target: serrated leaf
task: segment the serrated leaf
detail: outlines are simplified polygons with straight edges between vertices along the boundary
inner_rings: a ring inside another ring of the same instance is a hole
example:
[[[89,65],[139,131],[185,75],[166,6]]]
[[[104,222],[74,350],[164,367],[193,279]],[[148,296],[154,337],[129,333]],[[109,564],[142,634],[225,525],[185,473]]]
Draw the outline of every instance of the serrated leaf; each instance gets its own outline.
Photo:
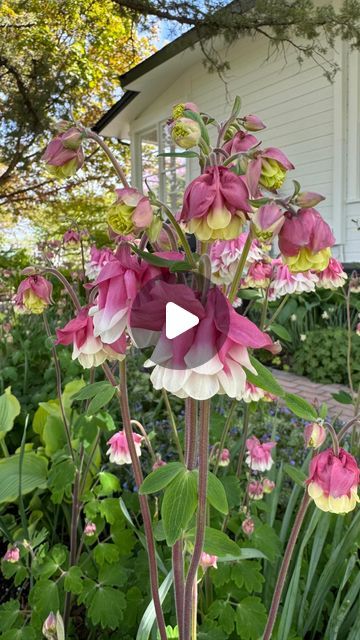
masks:
[[[101,542],[94,547],[93,551],[93,555],[96,562],[100,567],[106,562],[110,564],[116,562],[119,558],[119,552],[118,547],[111,543],[107,543]]]
[[[314,407],[302,398],[294,394],[286,393],[284,397],[287,406],[294,414],[303,419],[308,420],[318,420],[318,414]]]
[[[284,470],[295,483],[300,486],[303,487],[306,480],[306,476],[302,470],[292,466],[292,465],[286,463],[284,466]]]
[[[210,504],[221,513],[226,515],[229,510],[227,498],[225,490],[222,482],[218,479],[216,475],[210,472],[208,478],[207,498]]]
[[[92,399],[89,404],[86,415],[90,416],[95,414],[106,405],[108,404],[115,394],[116,390],[112,385],[108,384],[107,386],[102,388]]]
[[[20,608],[18,600],[12,599],[0,605],[0,631],[2,632],[6,631],[14,626],[17,622],[22,620],[20,613]]]
[[[265,579],[261,572],[261,567],[259,563],[254,561],[246,561],[233,564],[231,572],[231,577],[239,588],[244,586],[249,593],[251,593],[255,591],[260,592]]]
[[[120,482],[118,478],[114,474],[107,472],[99,472],[98,476],[101,486],[101,490],[103,494],[109,494],[120,491]]]
[[[276,558],[280,555],[281,549],[281,543],[278,536],[272,527],[266,524],[261,524],[263,525],[256,526],[250,540],[247,541],[247,545],[260,551],[267,557],[270,562],[274,562]]]
[[[186,473],[186,468],[181,462],[171,462],[164,466],[162,466],[150,473],[144,480],[138,492],[142,495],[154,493],[163,489],[177,476],[181,473]]]
[[[246,370],[246,376],[249,382],[265,390],[278,397],[282,397],[286,394],[273,375],[268,368],[263,365],[257,360],[252,356],[250,356],[250,361],[253,367],[256,369],[257,375],[251,372]]]
[[[39,616],[43,620],[48,616],[51,611],[58,611],[60,607],[60,601],[57,583],[50,580],[40,579],[29,593],[29,602]]]
[[[97,585],[97,583],[87,596],[85,602],[87,609],[87,613],[93,625],[99,625],[104,629],[109,628],[114,630],[120,626],[126,606],[126,599],[124,594],[118,589],[107,586]]]
[[[260,598],[249,596],[242,600],[237,606],[236,613],[236,627],[238,635],[243,640],[259,640],[261,637],[264,630],[267,619],[267,613],[265,608],[260,599]]]
[[[65,591],[67,591],[77,595],[81,594],[83,589],[83,583],[82,578],[83,576],[81,568],[78,566],[71,566],[65,576],[64,581],[64,587]]]
[[[214,620],[217,619],[219,625],[228,636],[233,632],[235,624],[235,611],[232,606],[228,602],[224,601],[216,600],[210,607],[207,614],[209,618]]]
[[[194,476],[191,472],[187,471],[179,475],[166,487],[162,504],[161,511],[166,539],[168,545],[172,546],[181,535],[186,528],[197,506],[197,489],[196,480]]]

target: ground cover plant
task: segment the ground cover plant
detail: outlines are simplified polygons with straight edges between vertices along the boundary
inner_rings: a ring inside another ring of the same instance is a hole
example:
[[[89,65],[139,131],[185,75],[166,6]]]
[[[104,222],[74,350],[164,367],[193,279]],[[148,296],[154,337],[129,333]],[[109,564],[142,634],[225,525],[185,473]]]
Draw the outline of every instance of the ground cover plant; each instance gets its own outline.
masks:
[[[336,239],[315,207],[324,197],[303,190],[295,179],[289,191],[281,189],[293,165],[279,148],[263,148],[255,133],[266,127],[257,115],[240,115],[241,103],[238,97],[226,122],[218,123],[191,103],[175,105],[168,127],[179,150],[170,155],[198,158],[201,174],[186,187],[181,212],[171,211],[146,184],[144,194],[129,186],[125,173],[103,139],[77,122],[59,122],[58,133],[42,157],[52,175],[65,180],[84,165],[84,147],[99,146],[109,157],[120,183],[108,213],[109,247],[93,247],[86,264],[80,229],[70,228],[65,239],[78,249],[80,277],[74,281],[50,261],[26,266],[14,300],[15,310],[25,316],[14,320],[13,337],[20,345],[25,330],[27,358],[13,341],[5,341],[6,357],[28,373],[22,390],[13,371],[3,373],[3,390],[0,400],[0,439],[3,455],[0,464],[0,527],[3,546],[2,572],[7,582],[0,610],[0,638],[15,640],[90,638],[185,640],[334,638],[355,640],[359,631],[359,514],[356,510],[359,473],[357,462],[359,394],[351,363],[357,326],[348,325],[346,359],[350,390],[342,400],[354,405],[354,419],[347,423],[330,419],[326,405],[314,406],[297,395],[286,393],[263,363],[266,353],[276,357],[289,334],[280,317],[288,298],[321,289],[347,287],[348,308],[357,288],[357,278],[348,277],[330,251]],[[166,315],[169,302],[197,317],[194,327],[169,338]],[[34,324],[43,322],[45,357]],[[281,253],[272,258],[275,238]],[[15,389],[4,383],[12,375]],[[35,395],[30,392],[33,375]]]

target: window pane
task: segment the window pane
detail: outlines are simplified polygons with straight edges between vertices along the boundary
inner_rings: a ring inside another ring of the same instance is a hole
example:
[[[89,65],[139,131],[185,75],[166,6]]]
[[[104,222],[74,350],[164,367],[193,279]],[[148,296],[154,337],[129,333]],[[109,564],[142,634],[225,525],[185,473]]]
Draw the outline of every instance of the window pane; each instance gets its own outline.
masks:
[[[157,128],[154,128],[141,134],[140,139],[141,165],[141,178],[143,191],[145,194],[149,191],[145,183],[147,182],[150,188],[159,196],[159,160],[158,156],[159,150],[159,146]]]
[[[171,210],[175,212],[182,207],[182,197],[186,182],[186,159],[177,157],[166,157],[161,159],[161,181],[164,200]],[[163,124],[161,128],[162,136],[162,152],[183,152],[184,150],[176,146],[172,140],[167,125]]]

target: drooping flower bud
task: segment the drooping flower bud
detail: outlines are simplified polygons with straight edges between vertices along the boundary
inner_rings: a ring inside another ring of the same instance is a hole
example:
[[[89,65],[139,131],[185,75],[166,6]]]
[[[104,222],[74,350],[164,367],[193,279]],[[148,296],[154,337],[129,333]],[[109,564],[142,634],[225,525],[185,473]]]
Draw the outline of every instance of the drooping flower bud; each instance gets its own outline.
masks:
[[[266,242],[270,240],[278,234],[285,220],[285,219],[282,209],[275,203],[269,203],[271,204],[266,204],[258,208],[251,218],[251,227],[253,236],[263,242]]]
[[[311,447],[315,449],[319,448],[324,442],[326,438],[326,429],[318,422],[314,422],[307,425],[304,430],[304,438],[306,447]]]
[[[210,567],[217,569],[217,563],[218,557],[215,555],[211,555],[204,552],[201,553],[200,564],[201,568],[205,571],[207,570],[205,569],[212,568]]]
[[[48,171],[57,178],[66,178],[73,175],[83,166],[84,160],[84,155],[81,142],[83,136],[76,127],[72,127],[67,131],[57,136],[49,143],[41,159],[45,162]]]
[[[222,467],[227,467],[230,463],[230,453],[228,449],[226,448],[224,448],[221,452],[219,462],[219,466]]]
[[[250,498],[257,501],[258,500],[262,500],[264,491],[262,482],[254,480],[248,483],[247,492]]]
[[[266,128],[266,126],[259,117],[255,115],[249,114],[250,115],[246,115],[243,119],[243,125],[246,130],[251,131],[258,131],[262,130]]]
[[[84,535],[88,537],[90,537],[96,534],[96,524],[91,521],[88,521],[85,526],[84,531]]]
[[[20,558],[20,552],[18,546],[13,546],[15,547],[10,547],[6,552],[3,557],[3,561],[8,562],[13,564],[18,562]]]
[[[244,535],[250,536],[252,535],[255,529],[255,524],[252,518],[248,517],[242,522],[242,531],[246,534]]]
[[[43,624],[42,631],[43,634],[47,640],[56,640],[57,633],[56,632],[56,622],[57,624],[56,615],[52,612],[50,612],[50,613],[46,619]]]
[[[313,192],[299,192],[295,198],[295,202],[299,207],[304,208],[310,208],[314,207],[326,198],[320,194]]]
[[[63,242],[64,244],[73,245],[78,245],[80,241],[80,233],[73,229],[69,229],[64,233],[63,238]]]
[[[268,190],[275,191],[283,185],[288,170],[294,169],[294,166],[280,149],[270,147],[264,150],[254,152],[254,158],[248,163],[247,174],[247,180],[251,194],[254,197],[257,193],[259,183]]]
[[[28,313],[41,314],[52,301],[52,284],[41,276],[34,275],[27,278],[21,282],[14,298],[15,310],[20,313]]]
[[[339,455],[335,455],[333,449],[329,448],[315,456],[310,462],[309,477],[306,482],[308,489],[309,496],[313,499],[317,507],[323,511],[340,514],[344,514],[354,510],[359,499],[357,493],[357,489],[359,482],[359,469],[355,458],[350,454],[340,447]]]
[[[109,213],[107,219],[109,226],[118,234],[124,236],[137,233],[150,226],[153,219],[153,211],[149,199],[134,188],[126,188],[124,189],[116,189],[116,200]]]
[[[152,469],[153,471],[163,466],[166,466],[167,463],[161,459],[161,455],[160,454],[156,454],[156,460],[152,466]]]
[[[192,111],[196,113],[199,113],[199,109],[195,103],[191,102],[186,102],[184,103],[180,103],[174,106],[172,110],[172,118],[175,120],[179,118],[183,117],[185,111]]]
[[[308,209],[301,209],[295,214],[288,214],[284,223],[279,233],[279,247],[285,263],[288,264],[290,270],[295,272],[312,270],[319,272],[327,268],[331,255],[330,247],[334,245],[335,239],[333,234],[329,226],[316,209],[310,208]]]
[[[264,472],[265,471],[270,470],[274,462],[271,456],[271,449],[276,446],[276,443],[271,441],[262,444],[254,435],[246,440],[247,453],[246,462],[252,470]]]
[[[126,436],[125,431],[119,431],[110,438],[107,442],[110,446],[107,452],[109,456],[111,462],[120,465],[127,464],[131,464],[131,458]],[[137,456],[140,457],[141,455],[141,443],[144,438],[138,434],[134,433],[132,435],[134,443]]]
[[[175,120],[171,127],[171,136],[176,145],[180,147],[185,149],[189,149],[195,146],[200,142],[201,136],[201,129],[199,124],[195,121],[189,118],[182,117]]]
[[[272,266],[270,261],[264,260],[260,260],[252,263],[249,268],[247,273],[243,280],[242,285],[248,288],[261,288],[266,289],[269,285],[272,272]]]
[[[275,487],[275,482],[271,480],[268,478],[264,478],[263,481],[263,490],[265,494],[271,494]]]

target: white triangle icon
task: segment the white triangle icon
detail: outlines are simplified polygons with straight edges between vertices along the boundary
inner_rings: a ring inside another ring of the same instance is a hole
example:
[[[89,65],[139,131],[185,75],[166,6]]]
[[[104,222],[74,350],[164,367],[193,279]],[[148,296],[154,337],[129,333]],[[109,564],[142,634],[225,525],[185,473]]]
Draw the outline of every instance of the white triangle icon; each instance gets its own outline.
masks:
[[[166,305],[166,337],[169,339],[173,339],[199,324],[199,318],[195,315],[172,302],[168,302]]]

